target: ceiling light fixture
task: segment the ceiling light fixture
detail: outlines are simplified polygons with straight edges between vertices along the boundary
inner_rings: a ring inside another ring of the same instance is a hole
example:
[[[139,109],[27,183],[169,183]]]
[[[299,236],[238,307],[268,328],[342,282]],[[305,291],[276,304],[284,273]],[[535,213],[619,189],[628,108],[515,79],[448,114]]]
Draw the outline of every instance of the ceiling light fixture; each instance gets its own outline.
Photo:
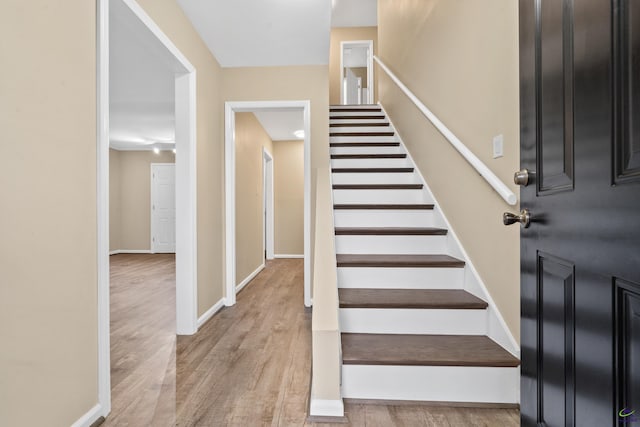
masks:
[[[175,148],[171,151],[175,154],[176,154],[176,150]]]
[[[305,137],[305,133],[304,130],[296,130],[296,131],[292,133],[298,138],[303,138]]]
[[[159,154],[160,153],[160,149],[158,147],[154,147],[153,150],[153,151],[155,154]]]

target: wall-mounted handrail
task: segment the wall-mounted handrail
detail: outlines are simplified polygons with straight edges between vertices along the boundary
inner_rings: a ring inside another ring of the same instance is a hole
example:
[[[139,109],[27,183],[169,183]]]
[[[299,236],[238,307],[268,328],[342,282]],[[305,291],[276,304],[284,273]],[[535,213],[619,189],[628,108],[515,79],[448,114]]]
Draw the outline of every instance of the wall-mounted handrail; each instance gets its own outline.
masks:
[[[503,182],[476,156],[471,152],[465,144],[461,141],[418,99],[378,57],[374,56],[375,60],[382,69],[415,105],[423,114],[453,146],[474,168],[501,197],[510,205],[517,205],[517,197],[513,191]]]

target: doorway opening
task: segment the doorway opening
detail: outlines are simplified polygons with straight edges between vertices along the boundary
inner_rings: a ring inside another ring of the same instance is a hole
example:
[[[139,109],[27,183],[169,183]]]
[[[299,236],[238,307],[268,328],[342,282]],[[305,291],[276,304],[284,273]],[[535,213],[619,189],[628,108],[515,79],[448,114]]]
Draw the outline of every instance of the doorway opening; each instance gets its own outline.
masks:
[[[297,258],[304,257],[304,306],[311,307],[310,270],[310,190],[311,185],[310,172],[310,101],[263,101],[229,102],[225,103],[225,222],[226,226],[225,239],[226,256],[225,271],[225,305],[230,306],[236,304],[236,293],[261,270],[260,265],[256,271],[250,272],[256,267],[244,268],[240,278],[238,278],[237,239],[248,230],[238,226],[236,215],[244,211],[243,206],[237,207],[237,184],[243,184],[245,169],[237,170],[236,155],[237,130],[236,126],[237,114],[240,118],[245,113],[253,113],[257,115],[274,112],[296,112],[302,116],[302,128],[298,130],[303,140],[303,170],[299,176],[303,187],[302,194],[303,202],[302,225],[303,241],[301,254],[294,254]],[[272,249],[271,240],[276,241],[274,224],[275,220],[267,218],[269,210],[269,198],[261,197],[263,218],[264,231],[258,234],[263,237],[261,258],[295,257],[290,255],[283,256],[276,253],[275,242]],[[261,149],[263,170],[261,190],[270,181],[263,178],[266,173],[274,174],[274,163],[278,163],[278,157]],[[273,208],[273,219],[277,214],[277,209]],[[243,279],[239,287],[237,279]],[[241,189],[239,194],[246,194]],[[269,190],[263,194],[270,194]],[[254,232],[253,237],[259,235]],[[256,167],[261,168],[260,163]]]
[[[340,43],[341,97],[342,104],[349,105],[374,104],[375,96],[374,92],[373,40],[366,40],[362,41],[344,41]]]
[[[97,202],[98,326],[99,406],[98,415],[107,417],[112,408],[110,301],[110,177],[110,147],[120,145],[121,152],[140,151],[130,145],[144,146],[146,150],[153,147],[153,154],[172,152],[175,156],[174,184],[175,188],[175,268],[170,268],[175,274],[175,328],[174,335],[189,335],[197,332],[196,241],[196,187],[195,116],[196,112],[195,69],[169,39],[134,0],[97,0],[98,14],[98,59],[97,70],[98,110],[97,125],[98,154],[97,165],[98,175]],[[169,87],[164,86],[162,91],[151,93],[143,103],[144,108],[135,105],[135,94],[140,82],[150,79],[150,85],[158,83],[147,75],[149,69],[137,67],[136,56],[142,52],[155,61],[152,67],[163,68],[169,76]],[[132,121],[151,123],[157,133],[153,135],[139,129],[135,130]],[[149,174],[150,162],[146,162],[143,178],[150,192]],[[148,235],[144,247],[140,252],[150,253],[154,250]],[[162,123],[171,123],[171,134],[166,134],[167,129],[154,121],[159,117]],[[146,216],[146,233],[151,233],[151,213]],[[111,44],[123,57],[114,58]],[[150,196],[139,198],[149,207]],[[112,66],[123,67],[124,73],[116,72]],[[168,90],[171,99],[165,98]],[[146,115],[148,120],[138,120]],[[120,75],[127,77],[117,81]]]

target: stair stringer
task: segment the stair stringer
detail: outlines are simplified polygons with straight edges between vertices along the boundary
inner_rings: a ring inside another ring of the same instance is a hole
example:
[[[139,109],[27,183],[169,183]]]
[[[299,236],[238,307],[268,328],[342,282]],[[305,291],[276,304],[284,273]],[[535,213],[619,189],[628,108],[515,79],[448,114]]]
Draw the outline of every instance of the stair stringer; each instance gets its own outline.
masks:
[[[464,249],[454,229],[446,217],[437,199],[433,193],[403,140],[400,132],[386,111],[383,105],[379,104],[391,127],[395,132],[395,137],[407,155],[407,159],[413,164],[414,170],[424,187],[424,191],[430,196],[433,201],[437,227],[447,228],[447,254],[465,261],[463,289],[487,302],[486,330],[487,336],[499,344],[516,357],[520,359],[520,346],[514,338],[482,279],[470,258]]]

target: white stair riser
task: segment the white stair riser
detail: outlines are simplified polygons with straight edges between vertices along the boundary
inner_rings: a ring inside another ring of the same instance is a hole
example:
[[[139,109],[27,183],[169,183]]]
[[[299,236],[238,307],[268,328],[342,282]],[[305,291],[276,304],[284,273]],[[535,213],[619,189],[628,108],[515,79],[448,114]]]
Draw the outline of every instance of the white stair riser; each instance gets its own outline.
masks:
[[[338,132],[343,133],[350,132],[348,133],[371,132],[392,132],[395,130],[390,126],[341,126],[339,127],[330,127],[330,133]]]
[[[487,331],[487,313],[485,309],[382,309],[360,308],[341,308],[339,315],[341,332],[360,333],[395,334],[421,334],[444,335],[485,335]]]
[[[423,204],[434,203],[426,198],[426,194],[421,190],[334,190],[333,197],[335,204],[354,204],[358,203],[373,204]]]
[[[364,143],[369,142],[397,142],[397,138],[394,136],[330,136],[330,143],[347,143],[360,142]]]
[[[334,210],[334,221],[336,227],[395,227],[399,226],[408,227],[438,227],[439,225],[435,212],[432,210]]]
[[[330,119],[330,124],[361,124],[382,123],[389,123],[389,121],[385,118],[381,119]],[[374,114],[367,114],[370,115],[376,115]],[[331,128],[334,129],[336,128]]]
[[[405,158],[384,158],[380,159],[372,158],[365,158],[361,159],[331,159],[331,168],[399,168],[414,167],[409,160]]]
[[[372,288],[395,289],[463,289],[464,268],[388,268],[366,267],[338,267],[338,288]]]
[[[330,147],[331,154],[390,154],[403,153],[402,149],[398,146],[383,146],[379,147],[371,146],[367,147],[363,146],[361,147]]]
[[[372,110],[379,115],[383,115],[380,106],[376,105],[368,104],[361,105],[334,105],[330,106],[330,115],[334,116],[338,114],[345,113],[349,115],[364,114],[370,114]],[[363,110],[365,111],[347,111],[352,109]]]
[[[441,402],[498,403],[519,404],[519,368],[491,367],[412,366],[343,365],[342,372],[342,398],[424,401]]]
[[[418,175],[415,173],[365,173],[357,172],[355,173],[333,173],[332,176],[333,184],[399,184],[420,183]]]
[[[336,245],[336,252],[346,254],[437,254],[446,252],[447,236],[384,236],[362,235],[337,235],[335,239]]]

